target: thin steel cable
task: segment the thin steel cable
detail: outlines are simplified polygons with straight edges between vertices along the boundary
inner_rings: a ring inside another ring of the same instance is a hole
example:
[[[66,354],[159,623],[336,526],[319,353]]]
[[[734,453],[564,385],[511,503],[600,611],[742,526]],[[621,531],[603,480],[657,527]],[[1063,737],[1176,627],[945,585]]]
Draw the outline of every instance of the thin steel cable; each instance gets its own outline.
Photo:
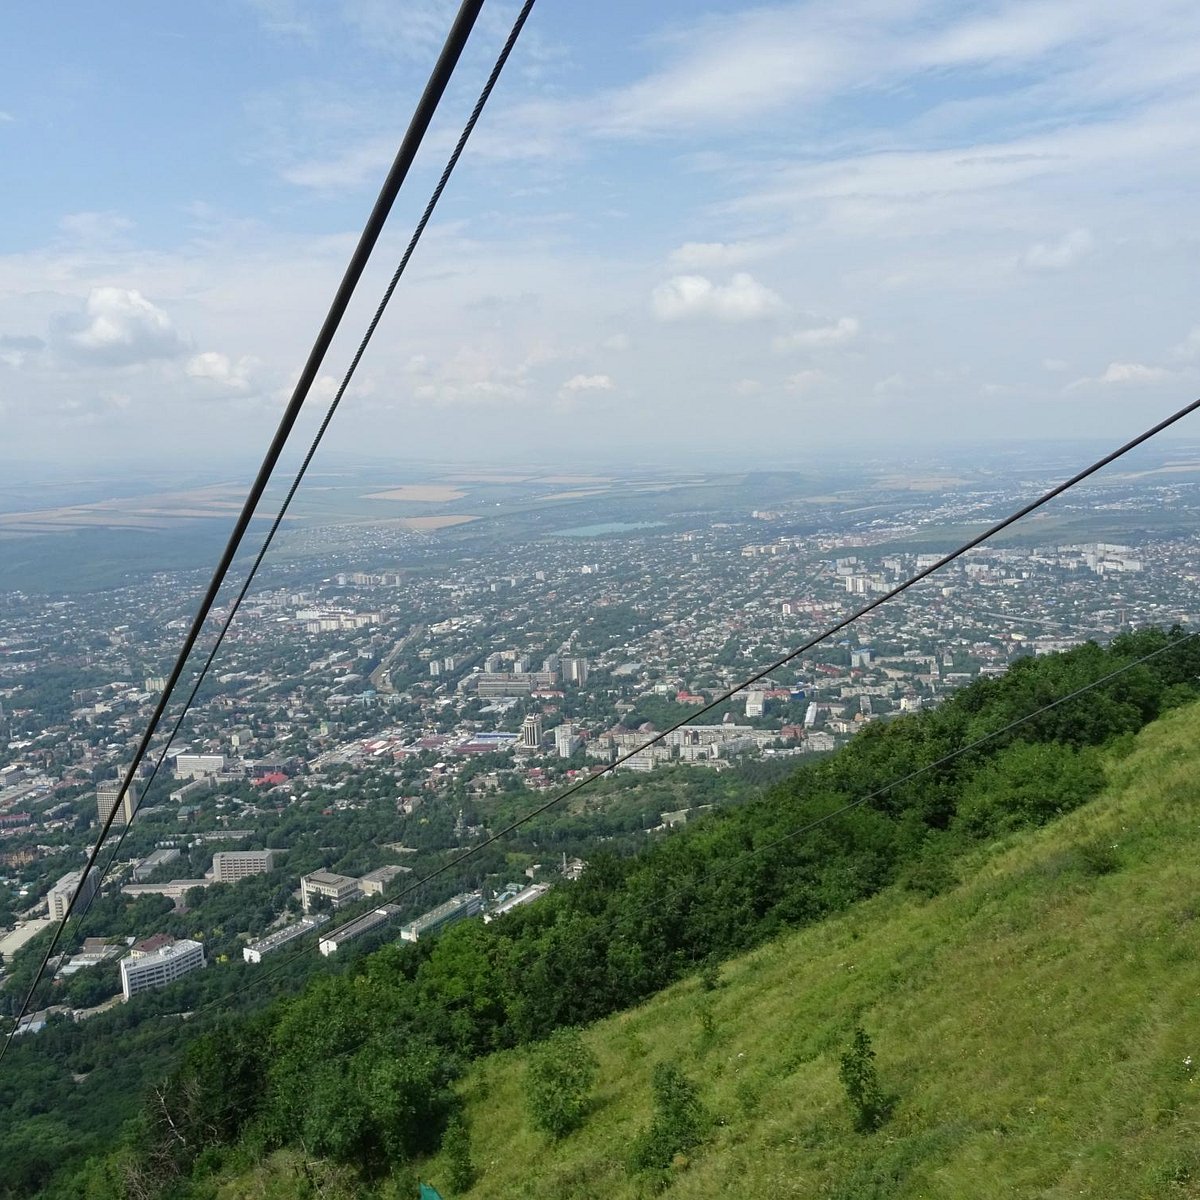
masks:
[[[906,784],[943,768],[962,756],[987,744],[1055,709],[1110,683],[1129,672],[1197,638],[1196,633],[1185,633],[1105,674],[986,733],[924,765],[895,778],[856,799],[803,823],[777,838],[718,862],[687,885],[687,891],[704,885],[727,872],[739,869],[749,860],[787,843]],[[193,1013],[198,1016],[261,984],[313,949],[306,936],[298,940],[305,943],[305,949],[283,954],[275,965],[255,971],[253,979],[234,991],[198,1006]],[[685,895],[685,889],[676,888],[673,896],[658,897],[631,910],[633,915],[662,907]],[[365,1039],[338,1052],[334,1057],[341,1058],[362,1048],[367,1043]],[[432,878],[433,874],[405,889],[410,891]],[[225,1111],[234,1111],[231,1105]]]
[[[659,743],[672,733],[718,707],[752,684],[773,673],[964,555],[1182,419],[1200,407],[1200,399],[1196,399],[1170,416],[990,527],[898,585],[725,691],[699,709],[678,720],[584,779],[573,784],[521,817],[498,830],[457,857],[384,902],[393,902],[457,866],[615,770],[630,759]]]
[[[686,716],[583,780],[576,783],[396,894],[380,900],[380,904],[396,902],[449,871],[616,769],[635,755],[657,744],[670,734],[716,708],[753,683],[774,672],[962,556],[1016,523],[1200,408],[1198,398],[1004,518],[896,586],[718,696],[700,709]],[[279,970],[294,958],[294,953],[283,960],[272,972]],[[3,1046],[6,1051],[15,1033],[16,1025]]]
[[[240,513],[132,761],[125,774],[114,807],[105,819],[94,847],[17,1016],[21,1021],[45,972],[139,766],[213,606],[222,585],[343,318],[392,207],[462,53],[483,4],[483,0],[463,0],[409,124],[391,168],[367,220],[332,303]],[[0,1049],[1,1063],[15,1034],[16,1024]]]

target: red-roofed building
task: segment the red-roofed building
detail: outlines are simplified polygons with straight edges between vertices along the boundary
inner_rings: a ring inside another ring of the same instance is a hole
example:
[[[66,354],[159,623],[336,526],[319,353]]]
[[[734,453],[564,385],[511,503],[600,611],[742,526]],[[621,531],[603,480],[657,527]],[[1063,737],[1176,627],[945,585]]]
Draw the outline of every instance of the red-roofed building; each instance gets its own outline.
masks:
[[[135,944],[130,951],[130,957],[139,958],[156,952],[175,943],[176,939],[172,936],[164,933],[157,933]]]

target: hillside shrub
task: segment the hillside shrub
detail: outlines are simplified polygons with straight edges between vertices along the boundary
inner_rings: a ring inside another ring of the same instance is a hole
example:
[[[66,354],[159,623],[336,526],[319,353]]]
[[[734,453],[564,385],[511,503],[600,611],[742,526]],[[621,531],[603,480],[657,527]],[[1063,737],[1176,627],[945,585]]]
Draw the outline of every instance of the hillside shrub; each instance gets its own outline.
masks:
[[[853,1116],[855,1127],[861,1132],[870,1132],[879,1128],[886,1119],[889,1105],[881,1087],[874,1062],[875,1054],[868,1034],[860,1026],[854,1032],[850,1045],[841,1057],[839,1072]]]
[[[700,1143],[706,1134],[710,1119],[695,1085],[674,1062],[666,1061],[655,1066],[652,1079],[654,1114],[649,1127],[635,1140],[629,1162],[634,1170],[670,1168],[677,1158]]]
[[[568,1028],[558,1031],[532,1052],[526,1076],[526,1105],[532,1124],[538,1129],[560,1140],[583,1124],[590,1101],[590,1094],[598,1072],[598,1061],[584,1043],[578,1029]]]
[[[470,1128],[465,1118],[459,1113],[450,1122],[443,1138],[442,1149],[447,1161],[447,1183],[453,1192],[464,1192],[472,1187],[477,1177],[477,1170],[472,1158]]]

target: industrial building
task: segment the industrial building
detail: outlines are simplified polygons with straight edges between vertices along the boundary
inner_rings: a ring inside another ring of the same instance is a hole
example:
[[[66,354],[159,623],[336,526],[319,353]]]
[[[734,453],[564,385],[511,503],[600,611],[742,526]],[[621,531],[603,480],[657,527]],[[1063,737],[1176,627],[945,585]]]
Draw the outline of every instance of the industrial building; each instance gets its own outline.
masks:
[[[550,890],[549,884],[536,883],[517,891],[511,891],[484,916],[484,922],[489,923],[494,919],[514,909],[537,899]]]
[[[326,871],[315,871],[301,878],[301,893],[302,907],[306,913],[310,911],[312,900],[319,896],[329,899],[335,909],[359,899],[362,894],[358,879]]]
[[[412,868],[396,865],[386,865],[365,874],[358,881],[361,892],[365,895],[382,895],[395,879],[399,875],[412,872]]]
[[[161,867],[180,858],[180,850],[172,847],[155,849],[151,854],[137,863],[132,870],[132,877],[135,883],[142,883],[153,873]]]

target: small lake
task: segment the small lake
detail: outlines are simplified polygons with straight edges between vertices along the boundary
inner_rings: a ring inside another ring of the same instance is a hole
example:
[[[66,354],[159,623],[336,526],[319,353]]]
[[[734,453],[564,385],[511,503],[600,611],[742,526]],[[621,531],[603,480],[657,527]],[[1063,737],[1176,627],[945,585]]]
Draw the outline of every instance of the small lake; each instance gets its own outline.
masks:
[[[634,522],[630,523],[614,522],[576,527],[555,531],[552,536],[569,537],[590,537],[624,533],[634,531],[662,527],[664,522]]]

